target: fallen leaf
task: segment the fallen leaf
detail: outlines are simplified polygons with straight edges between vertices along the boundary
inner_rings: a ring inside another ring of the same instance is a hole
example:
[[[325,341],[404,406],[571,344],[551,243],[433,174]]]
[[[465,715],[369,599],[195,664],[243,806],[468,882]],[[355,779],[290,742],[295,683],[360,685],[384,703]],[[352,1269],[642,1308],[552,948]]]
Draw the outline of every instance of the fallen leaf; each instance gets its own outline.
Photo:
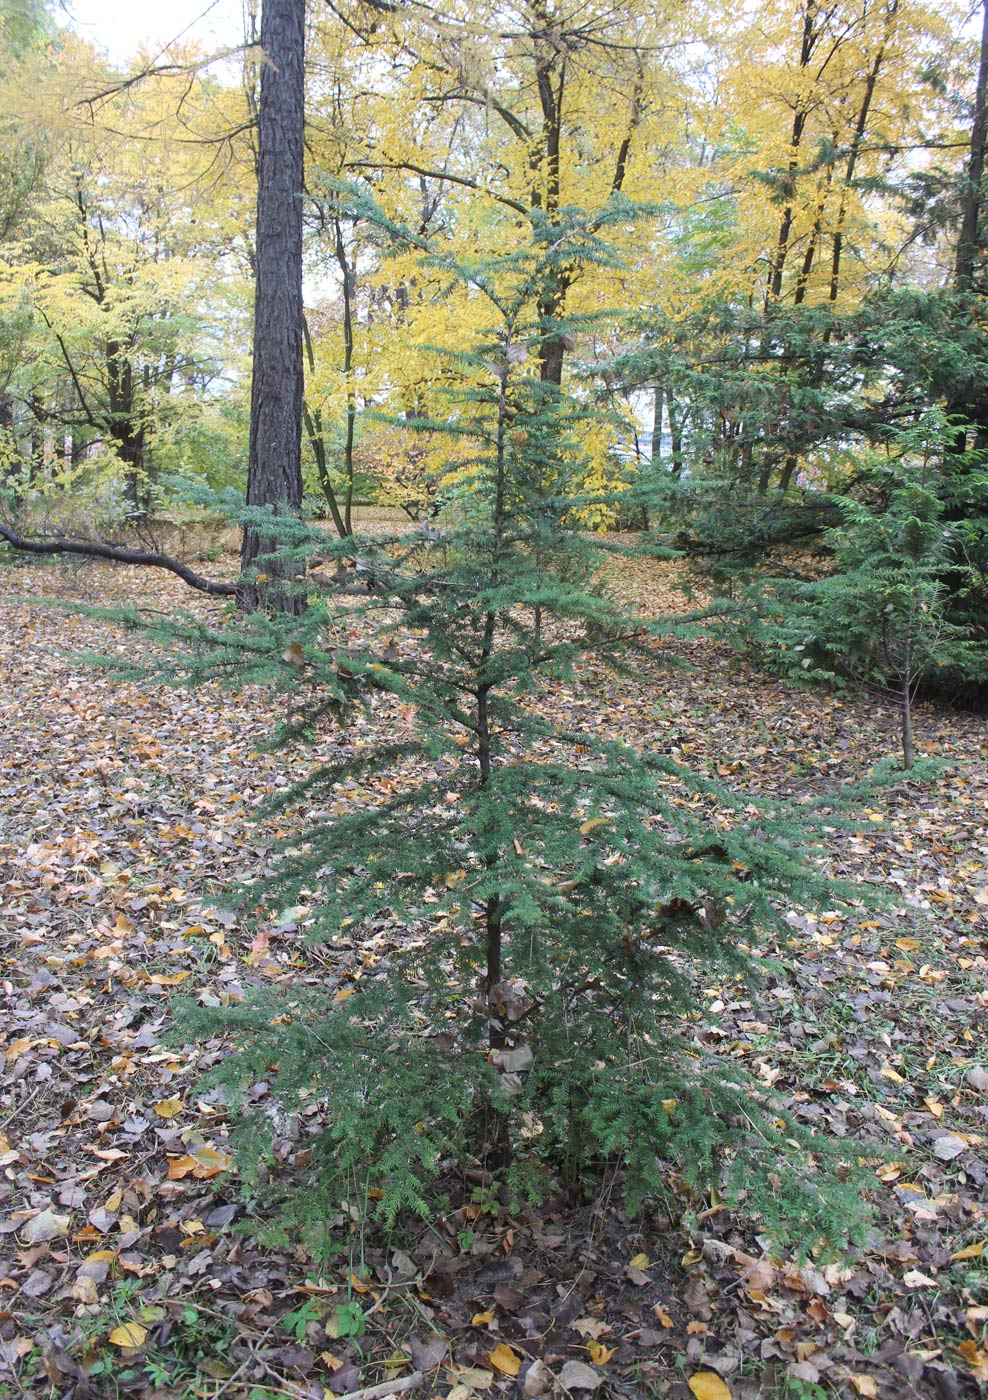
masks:
[[[117,1327],[110,1334],[108,1340],[112,1345],[123,1348],[132,1348],[136,1349],[142,1347],[148,1335],[148,1329],[135,1322],[130,1322]]]
[[[941,1161],[951,1161],[966,1150],[968,1145],[964,1139],[955,1135],[948,1134],[937,1138],[934,1142],[933,1147],[934,1155]]]
[[[608,1347],[597,1341],[590,1341],[587,1345],[587,1350],[591,1360],[594,1364],[599,1366],[606,1365],[614,1354],[616,1348],[612,1347]]]
[[[439,1365],[445,1356],[448,1349],[447,1341],[436,1332],[429,1332],[422,1338],[412,1337],[410,1344],[412,1362],[416,1370],[423,1371],[430,1370]]]
[[[177,1098],[169,1098],[154,1105],[154,1111],[158,1116],[167,1120],[176,1116],[183,1110],[183,1103]]]
[[[209,1145],[205,1145],[195,1149],[193,1155],[196,1161],[196,1166],[193,1172],[195,1178],[201,1180],[208,1180],[228,1169],[232,1163],[232,1156]]]
[[[950,1257],[951,1261],[960,1261],[979,1257],[984,1253],[986,1246],[986,1241],[980,1241],[963,1248],[951,1254]]]
[[[559,1375],[559,1382],[565,1390],[581,1389],[588,1390],[594,1390],[602,1383],[602,1377],[589,1366],[582,1362],[571,1360],[566,1363]]]
[[[584,1338],[591,1338],[595,1340],[612,1331],[611,1325],[599,1318],[585,1317],[577,1320],[570,1324],[571,1330],[575,1331]]]
[[[917,1270],[910,1270],[904,1274],[903,1279],[904,1285],[910,1288],[937,1287],[937,1283],[926,1275]]]
[[[488,1359],[495,1368],[505,1374],[513,1377],[519,1374],[522,1362],[517,1353],[509,1346],[500,1342],[488,1355]]]
[[[527,1370],[523,1383],[523,1393],[530,1400],[534,1400],[551,1389],[553,1377],[551,1372],[543,1360],[537,1358]]]
[[[697,1400],[731,1400],[731,1391],[727,1385],[720,1376],[713,1372],[704,1371],[695,1373],[687,1382],[690,1390]]]
[[[454,1369],[453,1374],[458,1383],[462,1384],[473,1390],[485,1390],[490,1388],[494,1380],[494,1373],[490,1370],[478,1367],[463,1367]]]
[[[988,1351],[982,1350],[971,1340],[966,1340],[957,1347],[958,1354],[967,1366],[973,1371],[975,1379],[980,1382],[988,1381]]]
[[[43,1243],[68,1234],[70,1229],[71,1219],[69,1215],[59,1215],[47,1208],[25,1223],[21,1233],[26,1243],[31,1244]]]

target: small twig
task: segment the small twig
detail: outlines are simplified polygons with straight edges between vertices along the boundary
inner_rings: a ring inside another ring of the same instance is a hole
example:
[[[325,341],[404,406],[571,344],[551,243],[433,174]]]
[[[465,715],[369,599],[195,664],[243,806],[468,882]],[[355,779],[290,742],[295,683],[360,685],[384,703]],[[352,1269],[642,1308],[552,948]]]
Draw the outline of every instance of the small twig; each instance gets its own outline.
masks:
[[[339,1400],[376,1400],[414,1388],[424,1379],[424,1371],[416,1371],[406,1377],[396,1379],[391,1381],[345,1393]]]

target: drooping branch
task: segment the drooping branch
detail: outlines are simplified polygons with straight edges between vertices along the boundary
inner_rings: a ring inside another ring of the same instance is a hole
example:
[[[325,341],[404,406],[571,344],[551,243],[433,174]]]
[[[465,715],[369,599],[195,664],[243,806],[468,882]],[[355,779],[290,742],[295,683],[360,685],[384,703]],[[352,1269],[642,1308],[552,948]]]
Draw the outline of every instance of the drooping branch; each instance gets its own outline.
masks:
[[[67,554],[104,559],[112,562],[161,568],[174,574],[195,590],[214,596],[237,596],[239,585],[206,579],[184,564],[169,555],[132,550],[91,541],[58,537],[42,539],[26,539],[0,521],[0,537],[17,550],[28,553],[43,555]]]

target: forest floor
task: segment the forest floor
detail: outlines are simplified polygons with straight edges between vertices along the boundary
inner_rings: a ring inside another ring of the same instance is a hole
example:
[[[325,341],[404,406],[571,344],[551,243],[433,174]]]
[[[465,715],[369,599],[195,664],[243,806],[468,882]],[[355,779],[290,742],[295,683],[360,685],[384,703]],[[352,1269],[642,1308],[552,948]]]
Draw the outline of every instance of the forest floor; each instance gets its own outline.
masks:
[[[268,695],[140,688],[85,667],[80,652],[121,653],[135,644],[106,621],[50,607],[46,599],[214,609],[152,571],[14,563],[0,570],[0,1398],[322,1399],[423,1373],[415,1394],[449,1397],[574,1393],[676,1400],[970,1397],[988,1390],[988,752],[984,717],[920,709],[916,746],[943,763],[938,777],[900,780],[874,794],[850,827],[831,835],[833,871],[886,889],[896,900],[881,913],[792,909],[790,938],[760,946],[775,968],[756,989],[733,981],[706,986],[695,1033],[707,1046],[746,1064],[804,1120],[837,1135],[871,1169],[875,1222],[869,1246],[842,1265],[780,1257],[715,1195],[689,1200],[671,1179],[667,1198],[630,1220],[615,1175],[572,1198],[514,1210],[461,1182],[443,1215],[384,1236],[366,1225],[358,1194],[332,1203],[319,1236],[276,1229],[273,1182],[245,1198],[229,1148],[224,1107],[197,1086],[223,1046],[165,1044],[174,989],[211,1004],[230,1002],[247,983],[312,972],[299,928],[289,921],[250,931],[209,894],[260,867],[271,838],[255,807],[290,776],[286,756],[259,752],[272,725]],[[759,672],[721,644],[702,639],[682,646],[693,667],[669,671],[663,690],[586,669],[556,700],[622,737],[652,742],[742,789],[799,796],[859,775],[898,746],[896,713],[867,700],[801,691]],[[639,604],[658,610],[677,600],[668,564],[629,571],[622,585]],[[305,1124],[286,1122],[278,1148],[288,1175],[305,1153]],[[349,734],[366,740],[385,718],[371,710]]]

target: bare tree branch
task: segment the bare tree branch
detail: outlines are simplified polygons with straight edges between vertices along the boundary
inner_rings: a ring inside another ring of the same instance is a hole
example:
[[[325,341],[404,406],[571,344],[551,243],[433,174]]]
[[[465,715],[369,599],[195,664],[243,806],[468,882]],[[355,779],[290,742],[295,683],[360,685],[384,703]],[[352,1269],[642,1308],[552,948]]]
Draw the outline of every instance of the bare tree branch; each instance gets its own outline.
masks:
[[[184,564],[168,555],[131,550],[94,542],[57,537],[48,539],[27,539],[19,535],[10,527],[0,521],[0,537],[18,551],[43,555],[71,554],[108,560],[112,562],[161,568],[171,572],[193,589],[210,595],[235,597],[238,592],[238,584],[220,582],[206,579]]]

